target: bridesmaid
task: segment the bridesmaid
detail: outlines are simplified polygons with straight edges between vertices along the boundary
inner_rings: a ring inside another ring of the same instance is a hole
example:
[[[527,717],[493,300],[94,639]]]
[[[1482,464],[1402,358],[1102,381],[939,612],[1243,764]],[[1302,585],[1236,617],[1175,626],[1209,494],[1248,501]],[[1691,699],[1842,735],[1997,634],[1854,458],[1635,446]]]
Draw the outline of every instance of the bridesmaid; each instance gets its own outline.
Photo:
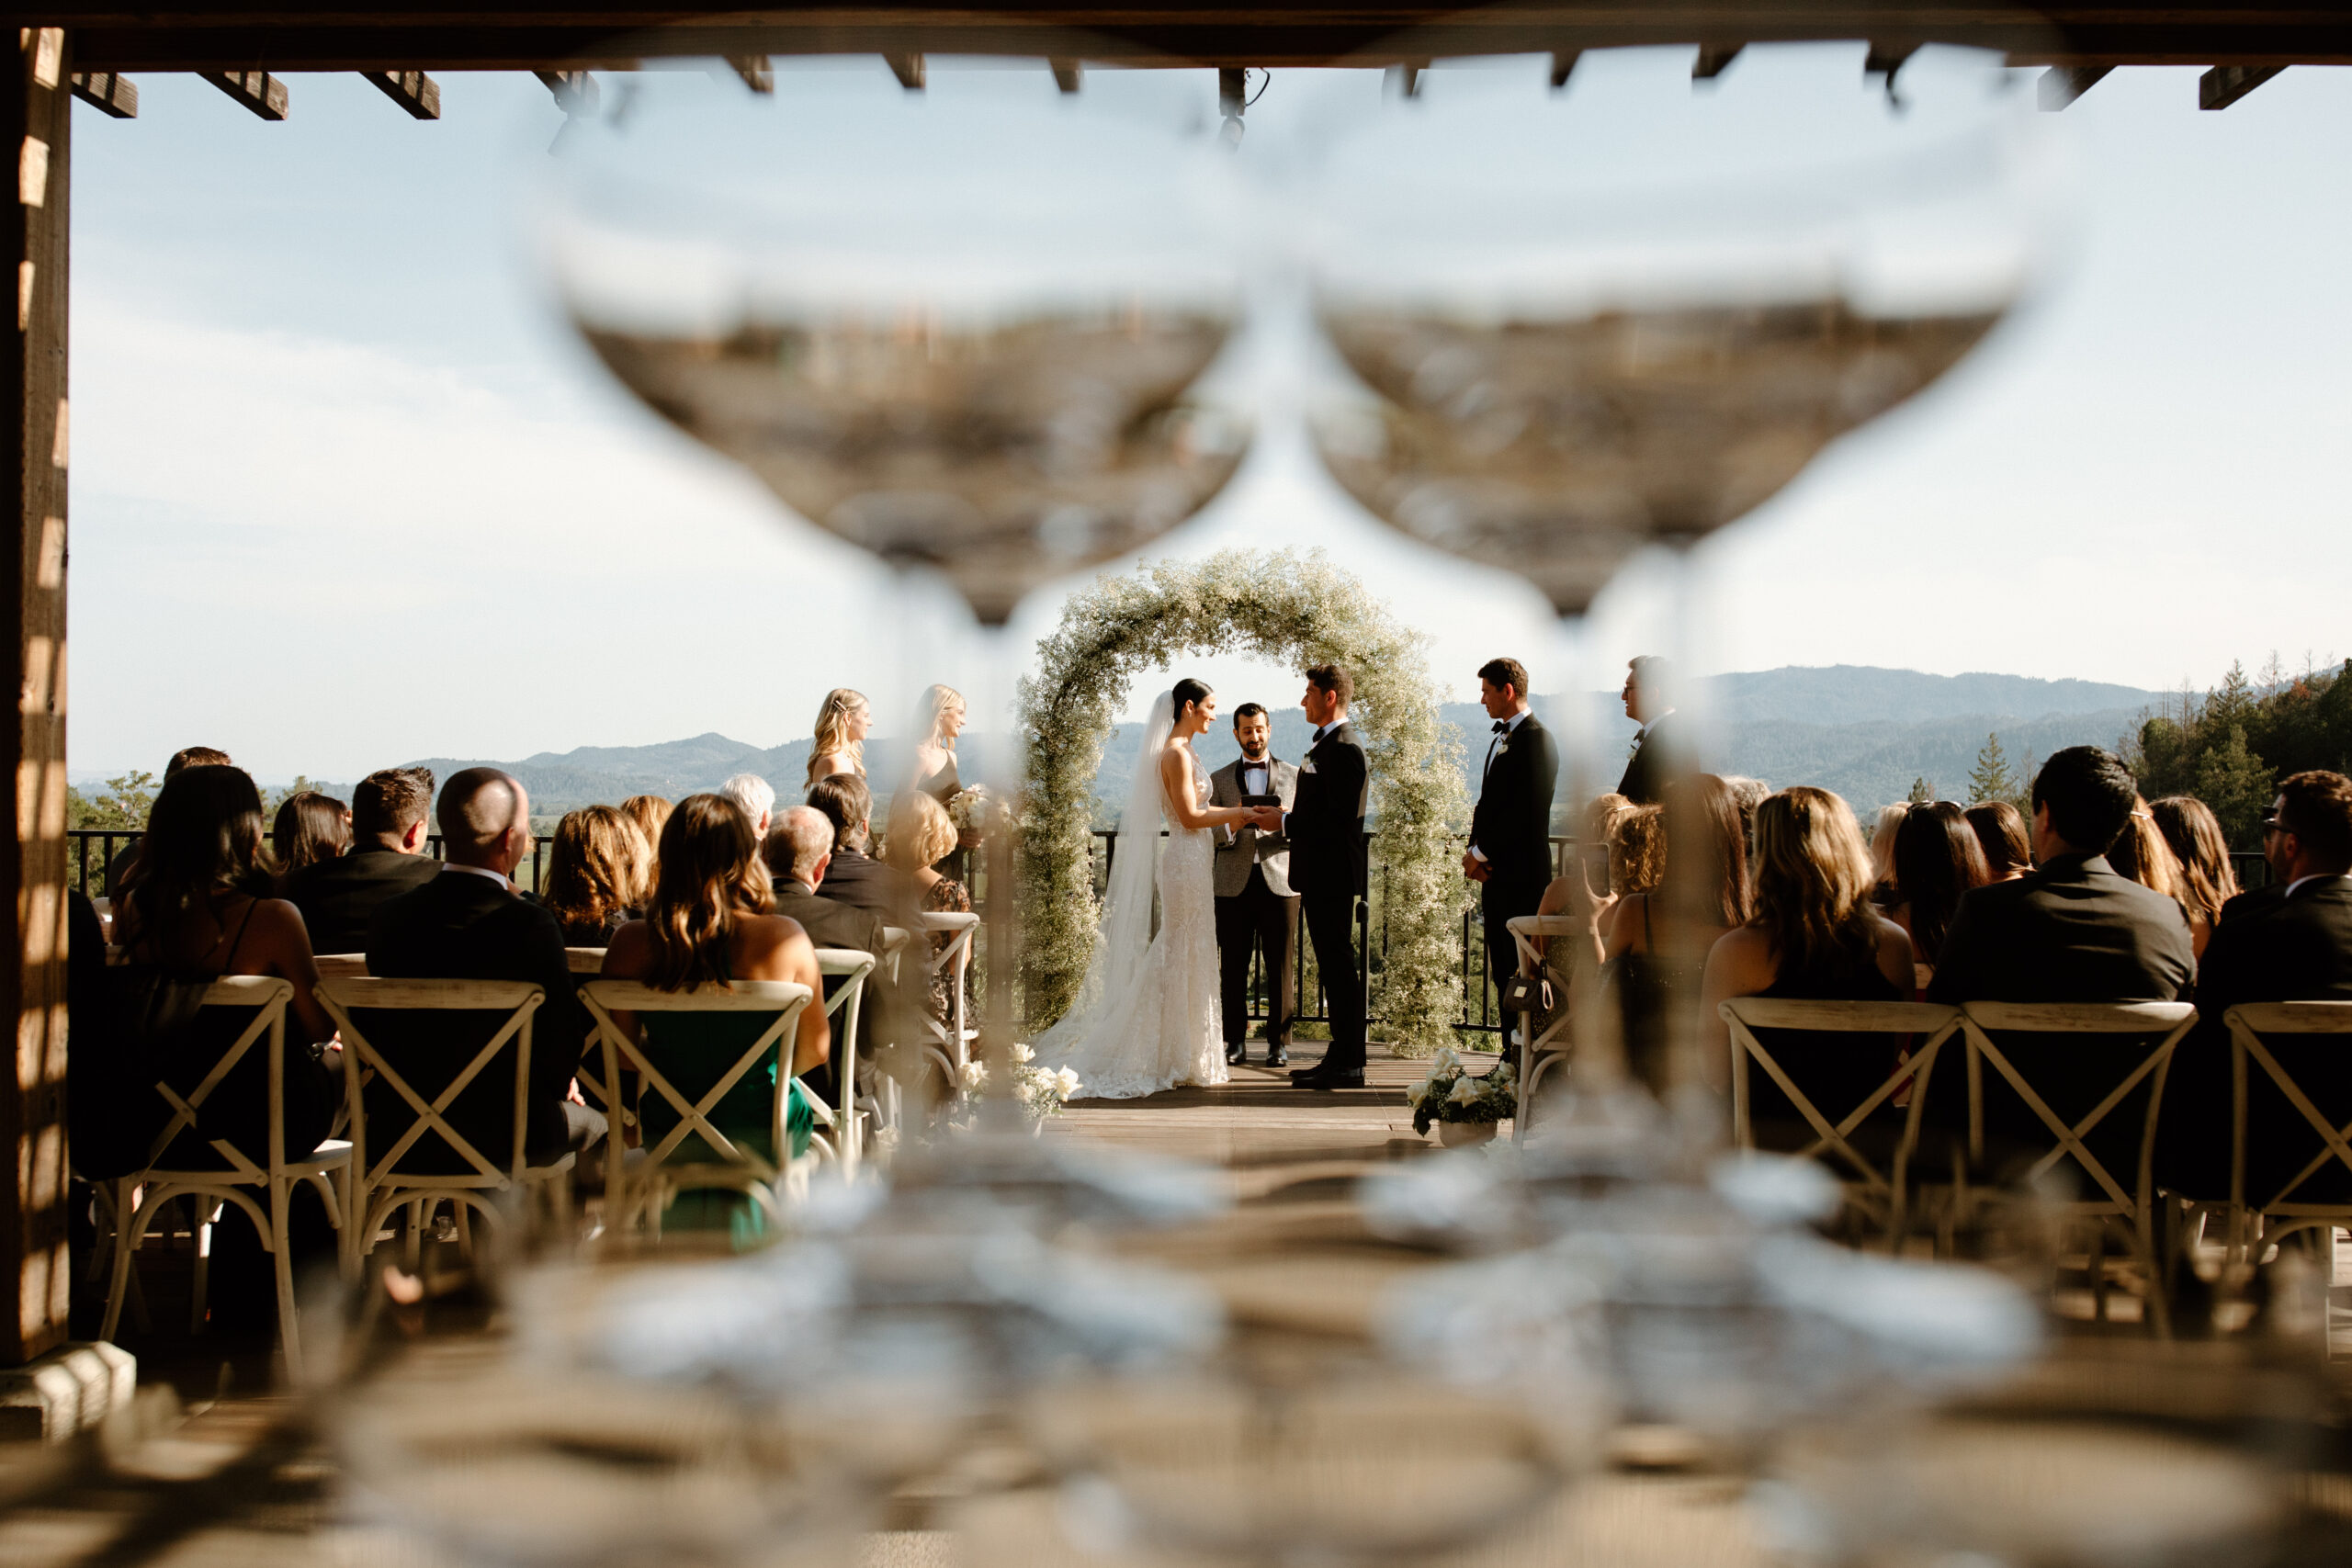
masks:
[[[956,767],[956,742],[967,720],[965,698],[946,685],[934,684],[926,691],[922,706],[928,710],[926,732],[915,750],[913,787],[944,806],[963,788]]]
[[[815,724],[813,743],[803,789],[835,774],[851,773],[864,779],[863,743],[870,731],[871,711],[867,698],[849,688],[837,688],[827,694]]]

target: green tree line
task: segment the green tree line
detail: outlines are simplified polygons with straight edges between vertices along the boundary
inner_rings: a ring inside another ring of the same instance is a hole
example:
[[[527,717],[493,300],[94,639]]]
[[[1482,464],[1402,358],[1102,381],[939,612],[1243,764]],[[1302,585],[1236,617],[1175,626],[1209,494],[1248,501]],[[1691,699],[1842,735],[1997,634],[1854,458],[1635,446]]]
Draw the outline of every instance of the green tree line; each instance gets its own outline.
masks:
[[[2352,773],[2352,659],[2333,670],[2310,670],[2298,676],[2286,676],[2274,659],[2257,682],[2235,663],[2221,684],[2200,696],[2184,692],[2165,711],[2150,715],[2125,744],[2125,758],[2139,777],[2145,796],[2185,792],[2198,796],[2212,807],[2234,850],[2260,849],[2260,821],[2275,796],[2276,780],[2307,769]]]

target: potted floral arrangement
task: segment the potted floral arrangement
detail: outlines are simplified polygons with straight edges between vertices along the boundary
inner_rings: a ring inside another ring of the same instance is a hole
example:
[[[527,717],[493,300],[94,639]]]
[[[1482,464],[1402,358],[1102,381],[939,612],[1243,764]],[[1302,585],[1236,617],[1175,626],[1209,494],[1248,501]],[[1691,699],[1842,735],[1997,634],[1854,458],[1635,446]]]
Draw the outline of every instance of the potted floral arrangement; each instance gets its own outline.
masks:
[[[1517,1100],[1513,1068],[1507,1061],[1484,1079],[1470,1075],[1454,1047],[1440,1047],[1425,1077],[1407,1089],[1407,1100],[1413,1108],[1415,1131],[1425,1135],[1435,1123],[1441,1143],[1450,1147],[1493,1139],[1501,1121],[1515,1115]]]
[[[1080,1078],[1070,1068],[1046,1069],[1035,1065],[1035,1052],[1028,1044],[1016,1043],[1012,1047],[1015,1096],[1035,1132],[1041,1132],[1046,1118],[1060,1114],[1064,1103],[1082,1088]],[[963,1066],[956,1109],[965,1117],[986,1091],[988,1070],[984,1062],[976,1057]]]

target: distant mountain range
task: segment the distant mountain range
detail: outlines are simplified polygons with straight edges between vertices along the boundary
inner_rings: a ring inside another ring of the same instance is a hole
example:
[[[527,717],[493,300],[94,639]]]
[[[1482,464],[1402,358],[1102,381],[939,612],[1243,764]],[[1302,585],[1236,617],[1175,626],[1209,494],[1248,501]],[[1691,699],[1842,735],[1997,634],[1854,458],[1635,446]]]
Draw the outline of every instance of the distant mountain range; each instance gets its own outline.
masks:
[[[1862,812],[1905,797],[1915,778],[1925,778],[1945,796],[1958,796],[1987,734],[1998,734],[2014,767],[2073,744],[2115,745],[2165,694],[2119,685],[1994,674],[1933,675],[1909,671],[1842,665],[1727,674],[1707,682],[1723,742],[1717,771],[1757,776],[1773,784],[1811,784],[1837,791]],[[496,763],[524,780],[540,814],[647,792],[675,798],[749,771],[770,780],[785,801],[798,800],[810,742],[804,739],[764,749],[715,734],[638,748],[589,747]],[[1095,791],[1108,818],[1125,796],[1142,727],[1130,723],[1107,741]],[[1441,716],[1462,732],[1466,786],[1475,794],[1488,722],[1477,704],[1444,704]],[[1613,783],[1635,728],[1609,700],[1593,773],[1603,784]],[[868,773],[880,787],[901,780],[908,765],[905,743],[876,739],[866,746]],[[1275,755],[1296,759],[1310,730],[1297,707],[1273,710]],[[1214,769],[1238,754],[1227,729],[1220,725],[1202,744],[1203,759]],[[966,778],[980,777],[988,738],[969,734],[960,748]],[[441,777],[490,759],[423,759]],[[1227,711],[1250,694],[1223,694]]]

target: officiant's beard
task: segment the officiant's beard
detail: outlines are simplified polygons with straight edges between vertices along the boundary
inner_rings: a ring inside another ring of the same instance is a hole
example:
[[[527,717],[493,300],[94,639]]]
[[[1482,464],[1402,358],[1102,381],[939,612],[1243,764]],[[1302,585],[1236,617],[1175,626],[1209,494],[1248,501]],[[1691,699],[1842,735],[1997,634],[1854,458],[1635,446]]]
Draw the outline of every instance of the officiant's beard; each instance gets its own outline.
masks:
[[[1245,743],[1240,750],[1243,760],[1252,762],[1261,762],[1266,760],[1270,748],[1265,744],[1261,744],[1254,749]]]

